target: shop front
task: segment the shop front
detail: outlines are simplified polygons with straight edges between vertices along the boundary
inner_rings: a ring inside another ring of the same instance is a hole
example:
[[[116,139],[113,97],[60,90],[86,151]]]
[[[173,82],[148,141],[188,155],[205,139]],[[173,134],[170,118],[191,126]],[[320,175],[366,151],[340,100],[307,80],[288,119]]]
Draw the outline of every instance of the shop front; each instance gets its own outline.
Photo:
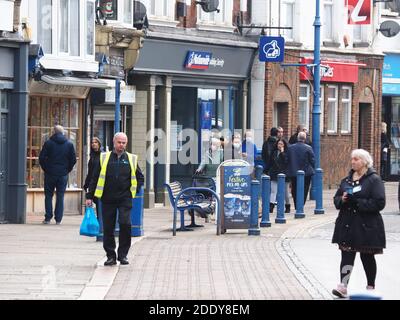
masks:
[[[320,119],[320,155],[321,167],[324,171],[324,186],[334,188],[347,173],[350,167],[350,154],[352,149],[361,148],[368,150],[373,155],[374,163],[379,163],[380,116],[381,112],[381,87],[376,85],[382,70],[383,55],[355,54],[351,55],[328,52],[322,52],[321,56]],[[264,139],[268,137],[271,126],[282,126],[287,139],[294,133],[299,124],[305,125],[312,137],[313,96],[313,76],[306,67],[296,68],[282,68],[278,65],[270,63],[266,65],[266,96],[264,130]],[[294,63],[313,64],[312,52],[289,49],[285,54],[285,63],[289,64]],[[299,54],[302,58],[298,59]]]
[[[211,136],[219,133],[228,138],[229,132],[238,131],[242,134],[247,127],[247,88],[249,74],[255,52],[251,45],[247,47],[233,47],[187,42],[181,42],[147,38],[138,61],[131,75],[131,81],[137,86],[139,103],[145,103],[147,110],[145,117],[146,125],[143,129],[147,141],[137,150],[144,150],[146,174],[146,182],[145,205],[150,208],[154,203],[165,203],[165,192],[163,184],[170,181],[179,181],[185,186],[192,184],[192,176],[196,170]],[[159,52],[163,52],[163,58],[159,59]]]
[[[77,157],[77,163],[69,175],[64,204],[64,213],[80,213],[82,206],[82,184],[85,165],[87,161],[85,147],[87,134],[87,99],[90,89],[94,87],[107,87],[107,83],[101,80],[93,79],[88,79],[85,87],[81,82],[79,86],[80,79],[68,79],[68,82],[57,84],[31,80],[29,85],[30,91],[28,111],[27,146],[26,182],[28,186],[27,199],[27,214],[44,213],[44,173],[39,164],[39,154],[45,141],[50,138],[54,125],[60,125],[64,127],[66,136],[74,145]],[[65,78],[57,78],[57,81],[65,81]]]
[[[26,214],[25,210],[26,204],[25,165],[26,126],[27,113],[26,115],[28,94],[27,85],[27,71],[25,67],[28,61],[28,49],[29,43],[18,39],[13,39],[13,35],[6,39],[0,35],[0,224],[5,223],[16,223],[21,224],[26,222]],[[3,16],[7,18],[7,12],[2,12]]]
[[[386,123],[387,127],[387,135],[390,141],[390,147],[388,151],[388,160],[383,168],[385,177],[389,180],[394,181],[398,181],[400,174],[400,54],[387,54],[384,58],[382,88],[383,97],[382,100],[382,121]]]

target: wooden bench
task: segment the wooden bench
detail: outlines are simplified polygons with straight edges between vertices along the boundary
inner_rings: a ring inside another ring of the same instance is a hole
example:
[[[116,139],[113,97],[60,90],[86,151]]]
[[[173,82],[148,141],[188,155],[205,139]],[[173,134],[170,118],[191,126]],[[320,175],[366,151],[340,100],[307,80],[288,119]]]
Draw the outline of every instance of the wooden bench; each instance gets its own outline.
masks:
[[[176,206],[180,213],[180,228],[177,229],[177,231],[194,231],[190,228],[200,227],[204,227],[201,225],[197,225],[195,222],[195,215],[194,211],[198,212],[205,217],[210,213],[215,211],[216,204],[215,200],[211,200],[206,198],[203,193],[190,192],[182,194]],[[169,184],[164,184],[164,187],[167,189],[172,206],[175,206],[177,197],[183,190],[181,184],[176,181]],[[191,224],[187,226],[184,225],[184,210],[188,210],[191,217]]]

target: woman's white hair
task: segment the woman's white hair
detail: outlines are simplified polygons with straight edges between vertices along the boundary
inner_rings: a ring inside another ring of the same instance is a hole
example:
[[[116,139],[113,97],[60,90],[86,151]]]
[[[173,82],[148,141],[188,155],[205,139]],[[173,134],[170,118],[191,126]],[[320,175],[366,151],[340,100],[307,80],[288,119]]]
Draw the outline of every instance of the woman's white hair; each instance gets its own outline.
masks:
[[[364,163],[367,167],[367,168],[371,168],[373,165],[373,160],[369,152],[363,149],[356,149],[352,151],[351,155],[352,159],[354,157],[360,158]]]

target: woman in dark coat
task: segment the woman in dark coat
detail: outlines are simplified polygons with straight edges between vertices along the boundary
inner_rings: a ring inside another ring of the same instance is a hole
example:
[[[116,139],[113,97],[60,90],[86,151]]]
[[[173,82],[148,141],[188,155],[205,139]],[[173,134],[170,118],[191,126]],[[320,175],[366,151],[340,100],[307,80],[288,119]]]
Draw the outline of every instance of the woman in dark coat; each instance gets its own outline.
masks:
[[[100,163],[101,146],[101,142],[99,138],[95,137],[94,136],[91,142],[91,149],[90,158],[88,164],[88,170],[84,185],[83,187],[85,191],[86,192],[89,187],[90,182],[92,178],[94,168],[96,163]],[[96,211],[97,209],[97,198],[95,198],[94,201],[96,205]]]
[[[380,177],[372,167],[373,162],[372,158],[368,152],[362,149],[355,149],[351,155],[351,164],[352,168],[348,176],[342,180],[339,188],[334,197],[334,204],[340,211],[336,220],[332,243],[337,243],[342,254],[340,269],[341,283],[331,292],[337,296],[343,298],[347,296],[347,286],[354,263],[356,253],[359,252],[367,278],[367,290],[373,290],[375,286],[376,271],[377,269],[374,255],[383,253],[383,249],[386,245],[385,232],[383,220],[380,212],[385,206],[385,192],[384,185]]]
[[[287,176],[288,159],[287,152],[288,146],[287,142],[283,139],[278,139],[273,149],[267,166],[268,170],[267,172],[270,177],[271,181],[270,211],[272,213],[276,202],[277,192],[277,188],[278,174],[286,174],[285,187],[285,213],[290,213],[290,209],[289,190],[289,183],[290,179]]]

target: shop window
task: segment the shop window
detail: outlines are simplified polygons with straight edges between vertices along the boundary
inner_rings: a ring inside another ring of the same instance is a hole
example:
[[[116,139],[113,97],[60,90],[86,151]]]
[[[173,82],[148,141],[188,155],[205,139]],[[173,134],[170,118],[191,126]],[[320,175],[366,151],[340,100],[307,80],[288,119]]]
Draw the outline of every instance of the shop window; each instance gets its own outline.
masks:
[[[303,125],[308,129],[309,129],[309,122],[310,102],[310,87],[307,85],[300,85],[298,113],[298,124],[302,124]]]
[[[392,144],[390,150],[390,175],[399,175],[400,173],[400,97],[392,97],[392,105],[391,107],[392,119],[390,131],[391,141]]]
[[[284,27],[294,27],[294,19],[295,1],[293,0],[284,0],[282,3],[282,20],[283,18],[282,25]],[[284,36],[286,41],[291,40],[293,40],[293,29],[285,29],[283,30],[283,34]]]
[[[341,103],[342,107],[341,118],[341,133],[351,133],[351,114],[352,98],[352,94],[351,87],[342,87],[342,96]]]
[[[337,125],[338,97],[338,90],[337,86],[328,86],[327,108],[327,132],[330,133],[337,133]]]
[[[80,184],[80,180],[82,164],[80,162],[80,156],[82,153],[82,145],[81,140],[82,134],[81,130],[82,118],[80,110],[82,110],[81,101],[74,99],[69,99],[42,97],[31,97],[29,107],[27,153],[27,183],[29,188],[44,188],[44,174],[39,165],[39,155],[44,142],[50,138],[54,125],[59,124],[64,127],[66,136],[74,145],[77,157],[77,163],[72,171],[69,175],[68,184],[68,188],[77,188]]]
[[[322,24],[323,40],[333,41],[333,0],[325,0],[323,3],[323,20]]]

